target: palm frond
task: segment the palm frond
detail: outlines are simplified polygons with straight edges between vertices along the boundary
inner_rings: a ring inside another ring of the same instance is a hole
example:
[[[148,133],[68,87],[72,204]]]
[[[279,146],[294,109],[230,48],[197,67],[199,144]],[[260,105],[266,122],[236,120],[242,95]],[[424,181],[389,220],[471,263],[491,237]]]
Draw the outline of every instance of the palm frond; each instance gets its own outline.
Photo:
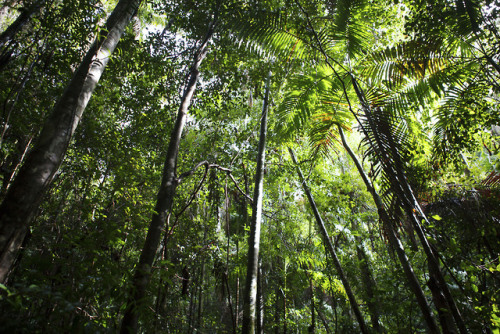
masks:
[[[368,76],[367,82],[373,87],[378,87],[372,90],[377,93],[373,97],[367,96],[370,101],[375,99],[384,105],[384,109],[403,116],[412,110],[418,110],[422,107],[430,104],[438,97],[444,95],[448,88],[463,84],[473,72],[479,70],[478,64],[471,61],[459,62],[453,57],[434,52],[418,56],[418,52],[412,55],[416,48],[410,48],[409,55],[403,54],[408,50],[403,46],[396,47],[376,53],[373,56],[379,64],[365,67],[363,73]]]
[[[336,109],[331,105],[329,105],[330,110],[325,113],[316,113],[313,117],[311,127],[309,134],[309,139],[311,148],[316,151],[325,156],[329,156],[333,152],[338,153],[342,147],[342,143],[337,130],[337,125],[347,131],[351,131],[351,129],[346,121],[351,119],[352,116],[347,112]]]
[[[312,74],[303,74],[294,76],[287,84],[287,93],[277,110],[277,121],[276,131],[281,137],[288,138],[299,132],[306,133],[318,126],[314,138],[328,143],[326,129],[320,130],[328,124],[327,128],[337,124],[344,124],[351,119],[347,106],[343,100],[343,91],[342,87],[343,83],[336,77],[328,67],[319,67],[316,73]],[[323,132],[323,139],[319,139],[318,134]]]
[[[442,40],[438,39],[432,42],[420,40],[414,40],[371,53],[367,58],[365,64],[362,68],[361,73],[374,85],[383,85],[390,88],[405,84],[409,79],[414,80],[422,80],[442,71],[448,67],[452,67],[456,65],[457,61],[457,52],[445,47]]]
[[[464,36],[471,35],[475,32],[479,32],[479,26],[481,18],[481,14],[479,1],[473,0],[456,0],[455,2],[456,6],[455,10],[454,15],[450,17],[448,24],[453,28],[458,36]]]
[[[455,161],[462,150],[468,150],[477,147],[477,143],[476,134],[485,128],[497,123],[498,121],[498,112],[496,108],[496,103],[490,100],[488,85],[486,82],[479,82],[465,83],[448,88],[444,97],[441,99],[437,114],[437,121],[434,127],[434,156],[443,161]]]
[[[349,58],[354,58],[359,54],[364,54],[368,52],[370,45],[370,29],[366,22],[362,17],[361,12],[368,2],[364,0],[339,0],[336,7],[337,9],[333,24],[329,29],[330,44],[329,50],[338,50],[347,54]],[[338,46],[339,42],[343,47],[339,50]]]
[[[389,209],[395,195],[400,199],[408,197],[405,188],[401,185],[408,184],[404,173],[405,167],[403,162],[412,160],[408,148],[410,145],[410,135],[407,124],[404,118],[396,115],[382,107],[375,108],[366,108],[360,118],[364,137],[361,142],[365,149],[364,158],[369,160],[372,165],[372,177],[381,179],[383,187],[382,198]]]
[[[287,60],[291,58],[296,59],[304,59],[309,57],[311,50],[298,34],[294,31],[293,27],[288,27],[288,14],[284,11],[280,10],[274,11],[260,11],[256,12],[244,10],[238,10],[232,13],[232,17],[226,23],[225,29],[231,32],[233,40],[239,47],[243,47],[250,51],[260,56],[272,56],[278,58]]]

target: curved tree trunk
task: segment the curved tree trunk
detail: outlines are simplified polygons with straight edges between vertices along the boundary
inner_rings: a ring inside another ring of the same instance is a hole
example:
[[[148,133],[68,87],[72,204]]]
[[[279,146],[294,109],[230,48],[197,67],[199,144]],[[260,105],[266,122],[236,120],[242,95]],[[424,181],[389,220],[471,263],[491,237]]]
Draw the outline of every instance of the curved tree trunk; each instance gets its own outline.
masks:
[[[44,193],[49,186],[65,155],[68,146],[91,96],[104,70],[126,27],[138,9],[142,0],[120,0],[107,21],[106,26],[107,33],[97,39],[88,51],[42,129],[34,148],[27,156],[26,161],[14,181],[0,207],[0,282],[4,281],[6,275],[13,262],[29,224],[36,211]]]
[[[360,327],[361,332],[364,334],[370,333],[355,297],[347,277],[344,272],[341,264],[336,254],[336,252],[330,240],[330,238],[323,221],[320,215],[313,197],[306,183],[306,181],[298,164],[293,151],[289,147],[289,151],[298,173],[304,190],[307,196],[320,230],[325,247],[331,255],[336,270],[341,280],[349,300],[352,309]]]
[[[260,130],[260,134],[258,150],[257,163],[251,222],[250,229],[247,269],[247,273],[245,286],[243,312],[242,329],[242,334],[254,334],[256,330],[257,288],[259,255],[262,208],[265,155],[267,128],[267,120],[271,73],[269,73],[267,80]]]
[[[213,34],[214,28],[214,23],[212,22],[204,39],[194,56],[193,64],[190,70],[189,80],[183,94],[177,117],[171,135],[164,167],[161,185],[157,196],[157,200],[155,208],[155,213],[152,218],[141,254],[135,272],[132,282],[131,290],[121,325],[120,333],[133,333],[137,332],[138,319],[138,309],[143,303],[147,287],[150,279],[151,269],[160,241],[163,229],[167,220],[170,215],[176,189],[178,184],[176,174],[176,169],[179,147],[182,133],[187,117],[187,112],[193,98],[199,76],[199,67],[206,55],[208,44]]]

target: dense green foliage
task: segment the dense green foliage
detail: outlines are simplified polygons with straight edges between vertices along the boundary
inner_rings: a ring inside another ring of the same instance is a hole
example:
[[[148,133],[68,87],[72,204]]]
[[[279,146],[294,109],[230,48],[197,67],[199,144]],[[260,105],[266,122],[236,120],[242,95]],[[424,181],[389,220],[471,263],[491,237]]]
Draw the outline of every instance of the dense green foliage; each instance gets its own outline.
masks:
[[[421,226],[469,333],[500,333],[500,311],[500,3],[488,0],[426,1],[417,0],[225,1],[145,1],[118,44],[67,150],[64,161],[44,195],[5,282],[0,285],[0,333],[117,333],[132,289],[132,280],[154,210],[170,137],[194,56],[213,19],[217,24],[200,71],[200,78],[179,148],[176,177],[181,177],[152,270],[145,303],[138,308],[140,333],[235,333],[241,330],[250,216],[265,79],[270,69],[272,76],[260,254],[263,333],[354,333],[361,332],[344,287],[330,257],[287,149],[293,147],[338,256],[370,330],[391,333],[423,333],[429,330],[389,236],[393,229],[401,242],[442,333],[457,333],[441,323],[441,304],[432,286],[435,273],[417,230]],[[0,46],[0,201],[5,197],[44,123],[94,39],[103,33],[104,22],[118,1],[45,1],[11,40]],[[1,0],[0,5],[0,30],[5,32],[18,16],[36,2],[27,0]],[[372,192],[342,142],[341,128],[374,187]],[[379,194],[390,221],[384,221],[374,193]],[[203,160],[212,165],[189,172]]]

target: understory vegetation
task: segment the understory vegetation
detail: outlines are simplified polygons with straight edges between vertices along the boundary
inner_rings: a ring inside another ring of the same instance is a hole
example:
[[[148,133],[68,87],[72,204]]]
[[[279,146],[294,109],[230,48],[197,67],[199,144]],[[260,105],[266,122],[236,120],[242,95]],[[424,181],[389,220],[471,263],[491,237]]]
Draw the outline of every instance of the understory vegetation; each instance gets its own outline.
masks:
[[[500,3],[495,0],[424,1],[420,0],[148,0],[0,0],[0,319],[0,333],[500,333]]]

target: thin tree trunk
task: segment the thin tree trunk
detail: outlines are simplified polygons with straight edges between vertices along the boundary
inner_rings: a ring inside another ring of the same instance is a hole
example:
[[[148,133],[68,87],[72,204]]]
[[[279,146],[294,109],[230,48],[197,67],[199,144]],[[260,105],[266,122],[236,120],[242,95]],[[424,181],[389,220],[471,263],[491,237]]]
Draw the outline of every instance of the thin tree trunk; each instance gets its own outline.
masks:
[[[448,306],[444,312],[451,312],[460,333],[463,334],[467,334],[468,332],[464,321],[447,284],[439,264],[439,261],[431,247],[426,237],[419,220],[414,213],[412,207],[411,211],[407,209],[407,213],[412,221],[423,248],[426,255],[431,273],[431,276],[435,277],[437,284],[435,288],[439,289],[445,298]],[[427,221],[427,217],[422,212],[418,203],[415,208],[420,210],[423,220]]]
[[[310,304],[311,312],[311,323],[309,327],[308,328],[308,333],[315,333],[316,325],[315,313],[314,292],[314,287],[312,279],[308,273],[306,268],[304,265],[303,269],[305,273],[306,277],[309,282],[309,286],[311,293],[311,301],[310,299],[311,305]]]
[[[316,311],[321,320],[327,334],[330,334],[331,332],[331,331],[325,317],[321,311],[320,310],[320,304],[316,309]],[[321,304],[321,301],[320,302]]]
[[[449,310],[446,299],[438,287],[438,281],[434,274],[432,269],[429,264],[429,280],[427,281],[427,285],[432,294],[434,303],[438,312],[438,316],[441,326],[443,334],[455,334],[457,333],[455,325],[453,319],[452,315]]]
[[[394,230],[392,220],[389,216],[384,207],[382,200],[369,180],[363,169],[361,164],[356,156],[347,143],[342,129],[339,125],[338,129],[344,147],[353,161],[367,189],[372,196],[376,205],[380,219],[381,219],[388,235],[388,239],[390,244],[395,250],[411,289],[414,293],[427,325],[430,333],[440,333],[436,323],[419,282],[407,257],[404,249]]]
[[[253,200],[252,215],[250,229],[247,270],[247,274],[245,286],[242,327],[242,334],[254,334],[256,329],[257,283],[259,255],[260,236],[263,194],[263,187],[267,126],[268,106],[270,86],[270,81],[271,73],[269,73],[267,80],[265,95],[262,114],[257,161],[257,167],[255,179],[255,187]]]
[[[230,312],[231,320],[231,324],[233,332],[233,334],[236,334],[237,332],[235,317],[234,313],[230,286],[229,283],[228,268],[226,265],[225,271],[223,275],[223,284],[226,288],[227,294],[227,299],[228,307]]]
[[[18,142],[17,147],[19,154],[19,158],[17,155],[12,158],[11,170],[8,173],[4,174],[4,177],[2,181],[2,187],[0,191],[0,196],[7,192],[15,175],[19,168],[22,164],[31,144],[33,139],[33,135],[25,139],[23,138],[19,140],[22,142]]]
[[[280,314],[279,301],[280,297],[280,291],[279,286],[276,286],[275,291],[275,301],[274,320],[274,332],[275,334],[279,334]]]
[[[189,289],[190,294],[189,303],[189,310],[188,314],[187,333],[190,333],[188,334],[194,333],[194,315],[195,301],[194,299],[196,294],[196,290],[194,287],[198,286],[199,282],[198,281],[199,277],[198,276],[200,275],[196,275],[196,276],[193,283],[193,289]]]
[[[398,159],[399,155],[391,141],[389,147],[392,152],[395,159],[394,164],[394,169],[396,174],[391,176],[392,188],[394,195],[400,199],[402,206],[412,223],[426,255],[430,267],[437,279],[438,283],[437,288],[441,290],[447,301],[448,306],[454,318],[458,328],[461,334],[467,334],[468,332],[462,317],[447,285],[443,275],[437,258],[431,248],[420,223],[420,219],[417,218],[416,213],[422,219],[427,221],[427,217],[423,212],[404,173],[403,163]],[[360,102],[363,110],[367,118],[372,131],[374,132],[378,141],[378,130],[372,122],[371,113],[371,109],[366,100],[364,93],[354,77],[352,77],[353,87]],[[381,143],[377,142],[378,147],[384,146]]]
[[[187,117],[187,112],[192,100],[196,87],[199,75],[199,67],[206,55],[207,51],[207,46],[212,36],[214,29],[215,21],[210,24],[207,34],[202,43],[195,54],[193,64],[190,70],[189,80],[183,94],[177,117],[171,135],[164,167],[161,185],[157,196],[157,200],[155,208],[155,213],[152,218],[138,264],[135,269],[135,273],[132,282],[131,291],[124,314],[121,326],[121,334],[137,332],[138,315],[138,309],[142,306],[150,277],[151,269],[159,244],[162,232],[166,222],[171,213],[171,209],[177,185],[176,171],[177,159],[181,137]]]
[[[330,240],[330,238],[318,210],[313,197],[306,183],[306,181],[298,164],[294,154],[290,147],[289,151],[298,173],[304,190],[307,196],[320,230],[320,232],[323,238],[325,247],[329,252],[333,260],[334,265],[343,285],[351,305],[353,311],[360,327],[361,332],[365,334],[369,334],[369,331],[354,295],[349,282],[344,272],[335,250]]]
[[[283,334],[287,334],[288,333],[287,318],[287,297],[286,293],[287,287],[287,282],[286,275],[287,275],[286,271],[287,267],[285,262],[285,272],[284,287],[281,291],[283,296]]]
[[[26,161],[20,170],[0,207],[0,283],[4,280],[23,239],[19,237],[26,230],[38,207],[44,193],[50,184],[64,157],[68,146],[91,96],[104,70],[126,27],[138,9],[142,0],[120,0],[107,21],[106,26],[107,34],[98,38],[87,53],[46,122],[33,149],[27,156]]]
[[[199,331],[201,329],[203,325],[203,317],[202,319],[203,311],[203,291],[204,287],[205,271],[205,258],[203,258],[201,268],[201,275],[200,282],[198,288],[198,301],[197,318],[196,325]]]

